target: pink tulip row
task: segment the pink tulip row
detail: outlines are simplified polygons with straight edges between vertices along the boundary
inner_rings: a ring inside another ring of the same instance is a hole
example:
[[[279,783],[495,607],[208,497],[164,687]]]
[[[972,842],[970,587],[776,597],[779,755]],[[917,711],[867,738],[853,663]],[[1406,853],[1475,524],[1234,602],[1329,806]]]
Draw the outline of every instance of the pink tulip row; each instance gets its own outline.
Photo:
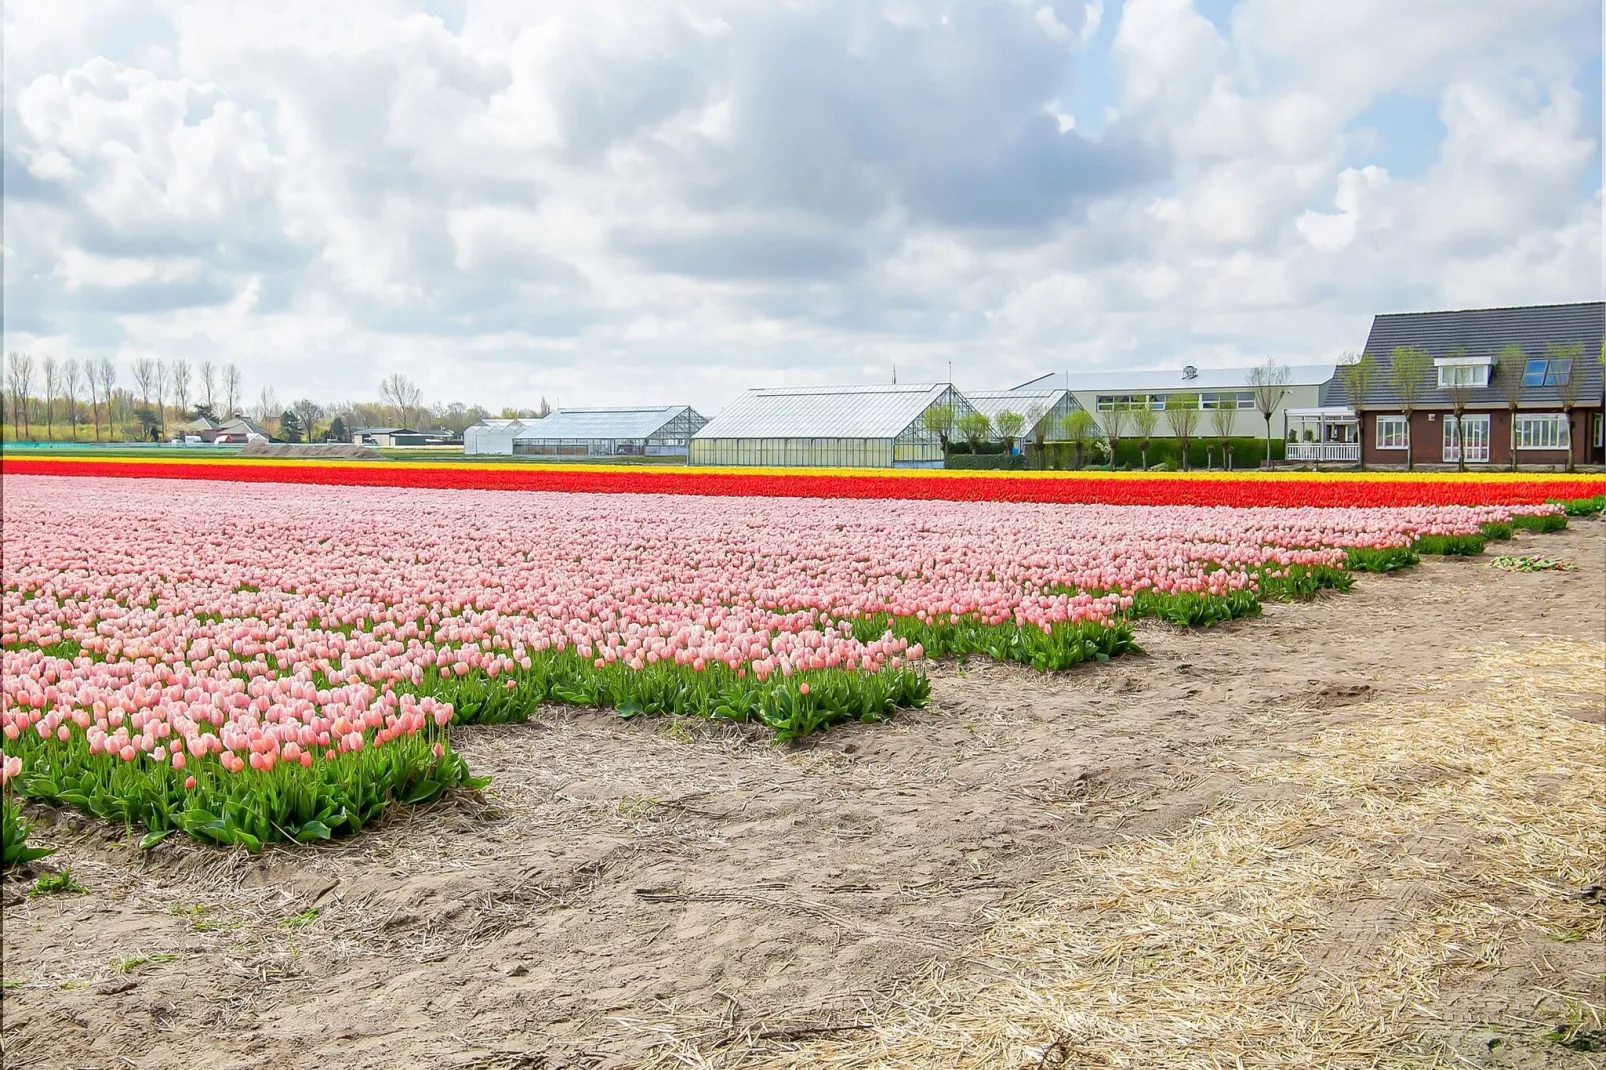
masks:
[[[1404,547],[1420,534],[1468,534],[1510,513],[1503,508],[1255,509],[509,493],[8,476],[4,480],[4,736],[82,737],[92,752],[183,768],[194,756],[212,756],[227,769],[261,768],[375,746],[452,719],[451,704],[410,694],[435,676],[515,677],[547,652],[570,652],[600,668],[616,664],[640,671],[665,662],[699,672],[717,665],[759,677],[830,668],[871,673],[921,658],[924,651],[889,633],[866,642],[853,634],[852,619],[883,613],[939,624],[972,619],[1048,630],[1060,623],[1107,622],[1143,591],[1177,594],[1239,591],[1296,566],[1342,566],[1345,547]],[[47,652],[61,643],[77,644],[76,657]]]

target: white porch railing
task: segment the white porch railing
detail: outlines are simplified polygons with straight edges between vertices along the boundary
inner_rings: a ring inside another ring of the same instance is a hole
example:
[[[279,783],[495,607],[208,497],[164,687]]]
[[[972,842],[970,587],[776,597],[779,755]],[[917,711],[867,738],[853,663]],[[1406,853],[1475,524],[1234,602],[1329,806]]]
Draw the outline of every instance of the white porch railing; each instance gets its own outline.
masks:
[[[1290,461],[1321,462],[1360,462],[1360,445],[1356,443],[1312,443],[1296,442],[1286,444],[1285,458]]]

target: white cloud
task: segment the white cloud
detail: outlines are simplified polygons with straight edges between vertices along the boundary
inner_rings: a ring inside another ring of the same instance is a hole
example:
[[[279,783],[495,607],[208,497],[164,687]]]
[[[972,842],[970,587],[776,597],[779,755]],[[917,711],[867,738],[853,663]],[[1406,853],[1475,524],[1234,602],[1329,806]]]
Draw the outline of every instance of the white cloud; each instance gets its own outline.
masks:
[[[446,21],[389,0],[127,0],[6,6],[6,347],[126,356],[227,354],[284,397],[366,395],[392,367],[407,371],[438,397],[487,402],[688,400],[715,409],[747,384],[875,377],[958,374],[979,385],[1010,385],[1047,366],[1321,357],[1355,347],[1377,309],[1572,299],[1600,292],[1600,194],[1580,188],[1601,144],[1573,80],[1599,52],[1600,10],[1584,0],[1353,1],[1243,0],[1219,29],[1187,0],[954,2],[939,10],[907,0],[758,5],[730,0],[473,0]],[[1396,93],[1436,99],[1447,136],[1424,167],[1392,174],[1387,133],[1366,144],[1350,128],[1361,113]],[[1102,136],[1089,138],[1066,106],[1095,38],[1112,38]]]

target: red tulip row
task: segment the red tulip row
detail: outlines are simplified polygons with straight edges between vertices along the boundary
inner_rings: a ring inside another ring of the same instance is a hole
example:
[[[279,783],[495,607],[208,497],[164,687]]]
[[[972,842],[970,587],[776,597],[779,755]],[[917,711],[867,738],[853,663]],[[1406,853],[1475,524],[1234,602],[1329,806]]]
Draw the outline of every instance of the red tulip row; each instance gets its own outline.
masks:
[[[5,458],[0,467],[6,474],[132,477],[244,482],[461,489],[849,499],[983,501],[1075,504],[1316,507],[1442,505],[1510,505],[1588,497],[1606,491],[1606,477],[1595,475],[1536,475],[1525,478],[1457,477],[1450,475],[1356,477],[1304,474],[1187,477],[1135,474],[962,476],[946,473],[861,474],[850,472],[707,471],[698,469],[495,466],[384,464],[357,465],[96,460]]]

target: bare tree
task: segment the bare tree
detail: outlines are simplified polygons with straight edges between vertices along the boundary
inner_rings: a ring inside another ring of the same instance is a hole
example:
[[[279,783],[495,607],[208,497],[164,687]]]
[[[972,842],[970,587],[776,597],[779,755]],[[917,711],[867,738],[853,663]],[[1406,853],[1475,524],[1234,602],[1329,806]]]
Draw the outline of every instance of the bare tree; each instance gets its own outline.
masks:
[[[1196,393],[1176,393],[1169,396],[1166,401],[1165,416],[1174,436],[1179,440],[1179,468],[1184,471],[1189,469],[1188,454],[1188,445],[1198,426],[1200,398]]]
[[[1130,411],[1135,437],[1139,440],[1140,466],[1147,471],[1147,450],[1158,426],[1158,412],[1152,408],[1145,397],[1139,407]]]
[[[1554,377],[1554,383],[1558,393],[1558,401],[1564,413],[1567,439],[1567,452],[1566,471],[1573,472],[1575,467],[1574,437],[1572,431],[1572,414],[1577,404],[1582,376],[1575,374],[1575,368],[1583,352],[1583,345],[1579,343],[1560,344],[1546,343],[1546,354],[1552,370],[1547,371],[1547,381]],[[1561,361],[1567,361],[1565,372],[1556,369],[1556,364]]]
[[[317,426],[324,414],[322,406],[311,400],[303,398],[294,402],[289,410],[295,415],[300,426],[304,440],[308,442],[315,441]]]
[[[1339,379],[1356,417],[1359,469],[1365,471],[1364,414],[1369,391],[1378,371],[1376,358],[1369,351],[1359,354],[1347,353],[1339,363],[1338,372]]]
[[[225,420],[237,415],[242,397],[242,375],[237,365],[230,363],[224,366],[222,377],[226,411],[222,415]]]
[[[12,399],[12,412],[14,435],[19,440],[25,438],[25,429],[28,424],[28,408],[33,369],[32,357],[25,353],[11,352],[8,358],[8,382]]]
[[[1414,470],[1414,444],[1411,431],[1411,420],[1426,384],[1426,377],[1432,359],[1426,350],[1416,346],[1401,346],[1394,349],[1391,373],[1391,379],[1400,400],[1400,408],[1405,416],[1407,470]]]
[[[133,364],[133,376],[142,402],[146,409],[150,409],[150,394],[157,384],[157,374],[158,362],[150,358],[136,358]]]
[[[53,439],[54,405],[59,386],[59,365],[53,355],[46,355],[41,362],[41,367],[45,402],[46,438]]]
[[[1517,469],[1517,455],[1515,425],[1524,387],[1523,382],[1527,360],[1525,352],[1520,344],[1510,343],[1497,350],[1497,374],[1508,411],[1509,467],[1514,473]]]
[[[115,366],[109,358],[102,358],[98,361],[91,361],[87,366],[87,373],[91,385],[92,401],[94,394],[98,392],[105,415],[108,439],[114,436],[111,409],[111,394],[115,384],[116,376]],[[101,441],[99,418],[97,413],[95,423],[96,441]]]
[[[1247,378],[1253,392],[1256,406],[1265,421],[1266,433],[1266,452],[1264,466],[1270,468],[1274,466],[1272,444],[1271,420],[1273,415],[1282,404],[1287,395],[1292,373],[1288,367],[1279,365],[1269,357],[1266,363],[1251,370]]]
[[[179,421],[186,419],[186,411],[189,407],[191,378],[191,368],[188,362],[182,359],[177,359],[172,366],[172,394]]]
[[[402,373],[396,372],[385,378],[381,383],[380,394],[382,403],[396,410],[398,426],[407,427],[413,413],[420,405],[422,396],[420,388]]]
[[[210,360],[205,360],[200,362],[197,368],[199,386],[201,394],[201,399],[207,410],[215,417],[216,368]]]
[[[1211,429],[1219,444],[1224,469],[1231,469],[1230,457],[1232,433],[1234,429],[1236,413],[1236,404],[1229,408],[1225,401],[1218,398],[1218,404],[1210,413]]]
[[[77,396],[81,383],[81,370],[79,361],[75,358],[68,358],[62,365],[62,380],[65,397],[67,403],[68,417],[72,439],[76,442],[78,417]]]
[[[156,363],[155,379],[157,431],[161,438],[166,438],[165,428],[166,408],[169,384],[169,370],[165,362],[158,359]]]
[[[253,415],[258,423],[265,428],[279,417],[281,409],[275,393],[270,386],[263,386],[253,411]]]

